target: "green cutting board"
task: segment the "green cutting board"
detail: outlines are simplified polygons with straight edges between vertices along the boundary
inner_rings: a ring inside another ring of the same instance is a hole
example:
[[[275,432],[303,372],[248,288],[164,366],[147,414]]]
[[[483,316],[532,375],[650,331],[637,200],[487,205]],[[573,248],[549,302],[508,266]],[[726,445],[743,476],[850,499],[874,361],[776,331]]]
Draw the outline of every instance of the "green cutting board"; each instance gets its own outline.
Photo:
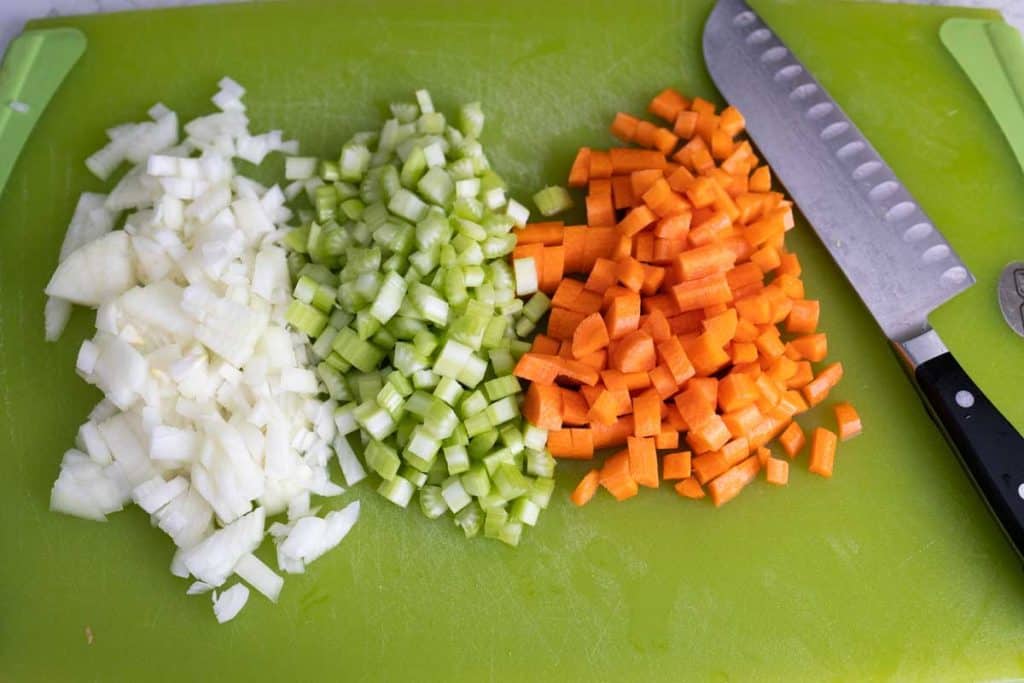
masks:
[[[237,5],[37,22],[81,28],[90,43],[25,146],[0,205],[0,681],[280,680],[702,680],[969,680],[1024,676],[1024,572],[924,411],[889,347],[804,223],[792,235],[804,262],[809,294],[824,301],[822,322],[848,375],[835,397],[855,401],[865,423],[865,435],[842,446],[832,481],[808,475],[803,456],[783,491],[758,483],[723,509],[680,499],[667,487],[620,505],[601,495],[583,511],[571,507],[566,495],[586,464],[560,465],[555,501],[517,551],[486,541],[466,542],[455,529],[385,503],[364,483],[347,495],[364,499],[363,518],[339,548],[287,582],[277,607],[255,595],[237,621],[218,627],[208,597],[186,598],[186,583],[168,574],[172,545],[134,508],[103,525],[50,514],[46,505],[59,460],[98,393],[73,374],[77,344],[88,331],[92,316],[79,311],[61,344],[42,342],[43,289],[79,191],[105,189],[81,164],[111,124],[140,118],[159,99],[188,118],[207,111],[216,80],[227,73],[245,84],[255,129],[282,127],[311,153],[334,153],[349,133],[378,123],[387,102],[427,86],[442,106],[479,98],[489,114],[485,143],[518,195],[564,178],[576,146],[613,144],[606,127],[616,110],[639,111],[661,86],[715,98],[701,58],[700,33],[711,2],[433,2]],[[938,28],[948,16],[994,16],[951,9],[763,0],[757,6],[868,134],[975,271],[979,284],[934,317],[946,341],[1019,428],[1024,425],[1024,345],[1000,322],[993,285],[1003,262],[1024,254],[1024,196],[1019,169],[979,98],[938,41]],[[806,427],[830,420],[827,408],[800,419]]]

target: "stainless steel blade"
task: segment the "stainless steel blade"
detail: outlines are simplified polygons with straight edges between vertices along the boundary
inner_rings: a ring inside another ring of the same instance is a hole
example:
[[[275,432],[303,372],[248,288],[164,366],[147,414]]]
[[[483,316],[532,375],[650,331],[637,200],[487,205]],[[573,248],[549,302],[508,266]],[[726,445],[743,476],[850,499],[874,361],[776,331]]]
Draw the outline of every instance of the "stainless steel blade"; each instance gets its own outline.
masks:
[[[883,159],[816,79],[808,71],[765,23],[743,0],[719,0],[704,28],[703,49],[709,72],[722,94],[745,115],[750,135],[887,336],[895,342],[905,342],[929,332],[927,317],[930,312],[974,283],[974,277]]]

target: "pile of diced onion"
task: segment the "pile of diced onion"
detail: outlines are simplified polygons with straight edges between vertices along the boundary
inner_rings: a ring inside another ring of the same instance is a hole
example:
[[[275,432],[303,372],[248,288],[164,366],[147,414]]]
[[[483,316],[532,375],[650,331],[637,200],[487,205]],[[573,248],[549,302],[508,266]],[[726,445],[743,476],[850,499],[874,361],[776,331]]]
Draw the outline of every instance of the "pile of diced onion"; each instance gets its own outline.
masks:
[[[317,398],[327,394],[309,364],[309,346],[305,335],[287,330],[285,319],[292,292],[283,240],[291,213],[278,186],[268,188],[235,172],[233,157],[259,164],[270,152],[297,153],[297,143],[282,140],[280,130],[251,136],[242,99],[244,89],[225,78],[213,100],[219,111],[186,123],[182,140],[176,113],[159,104],[150,109],[150,121],[120,125],[108,131],[109,144],[88,159],[87,166],[104,181],[126,162],[134,165],[108,195],[82,194],[61,250],[60,264],[47,287],[46,334],[51,341],[61,335],[73,303],[96,309],[94,337],[83,342],[76,361],[79,374],[106,395],[80,427],[74,448],[66,452],[51,497],[52,509],[98,521],[134,501],[178,547],[170,568],[175,575],[194,578],[189,594],[212,591],[217,620],[231,620],[248,600],[249,588],[238,582],[220,591],[233,575],[275,601],[284,579],[253,554],[268,533],[275,540],[278,570],[294,574],[340,542],[359,516],[358,502],[322,515],[311,497],[337,497],[345,490],[329,478],[328,461],[336,453],[348,486],[366,475],[335,425],[335,401]],[[288,521],[266,527],[266,516],[284,512]],[[123,216],[123,229],[113,229]]]

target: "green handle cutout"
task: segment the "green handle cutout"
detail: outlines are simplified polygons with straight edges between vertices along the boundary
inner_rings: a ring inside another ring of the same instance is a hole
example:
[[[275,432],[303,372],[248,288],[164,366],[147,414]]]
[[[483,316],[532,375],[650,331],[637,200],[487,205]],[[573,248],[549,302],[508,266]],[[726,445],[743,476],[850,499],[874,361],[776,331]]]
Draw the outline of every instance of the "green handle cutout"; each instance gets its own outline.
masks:
[[[83,33],[76,29],[56,28],[26,31],[11,42],[0,69],[0,192],[1,194],[24,144],[36,123],[67,74],[83,53],[87,42]]]
[[[1024,43],[1019,32],[1011,26],[999,21],[959,18],[951,18],[943,23],[939,33],[942,42],[960,65],[982,97],[1004,134],[1020,166],[1024,171]]]

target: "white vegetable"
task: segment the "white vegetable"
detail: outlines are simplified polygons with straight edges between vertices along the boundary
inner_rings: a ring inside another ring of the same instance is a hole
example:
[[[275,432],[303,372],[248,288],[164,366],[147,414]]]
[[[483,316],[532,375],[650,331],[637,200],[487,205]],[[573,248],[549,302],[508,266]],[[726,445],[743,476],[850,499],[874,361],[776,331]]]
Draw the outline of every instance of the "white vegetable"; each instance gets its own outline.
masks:
[[[298,146],[275,131],[251,135],[239,84],[225,78],[212,101],[221,111],[186,123],[184,141],[179,141],[177,115],[159,103],[148,112],[152,120],[109,128],[110,143],[87,160],[90,169],[104,179],[126,160],[135,164],[108,195],[83,194],[68,228],[58,266],[45,290],[51,298],[44,313],[47,337],[56,339],[68,318],[71,302],[96,308],[96,333],[80,347],[75,369],[106,394],[79,430],[74,449],[66,453],[50,499],[53,510],[100,521],[134,500],[178,547],[170,566],[173,575],[194,578],[189,595],[220,587],[234,572],[271,600],[277,600],[284,579],[252,555],[264,538],[265,516],[286,511],[298,523],[277,534],[280,569],[294,573],[339,543],[358,517],[357,503],[319,518],[310,496],[339,496],[344,490],[330,480],[328,465],[339,429],[334,418],[337,403],[316,398],[326,393],[317,375],[304,366],[312,359],[305,336],[288,331],[285,315],[293,291],[282,240],[290,232],[287,199],[303,189],[323,185],[313,162],[296,156],[289,163],[289,174],[304,179],[284,190],[236,174],[233,156],[257,163],[275,150],[297,156]],[[215,611],[220,621],[231,619],[245,603],[249,589],[239,584],[214,597]],[[344,451],[335,450],[349,485],[367,476],[347,444]],[[127,210],[123,230],[111,231],[118,213]]]
[[[249,590],[243,584],[236,584],[219,594],[215,592],[213,594],[213,608],[216,618],[219,623],[225,623],[233,619],[241,610],[245,605],[249,596]]]

